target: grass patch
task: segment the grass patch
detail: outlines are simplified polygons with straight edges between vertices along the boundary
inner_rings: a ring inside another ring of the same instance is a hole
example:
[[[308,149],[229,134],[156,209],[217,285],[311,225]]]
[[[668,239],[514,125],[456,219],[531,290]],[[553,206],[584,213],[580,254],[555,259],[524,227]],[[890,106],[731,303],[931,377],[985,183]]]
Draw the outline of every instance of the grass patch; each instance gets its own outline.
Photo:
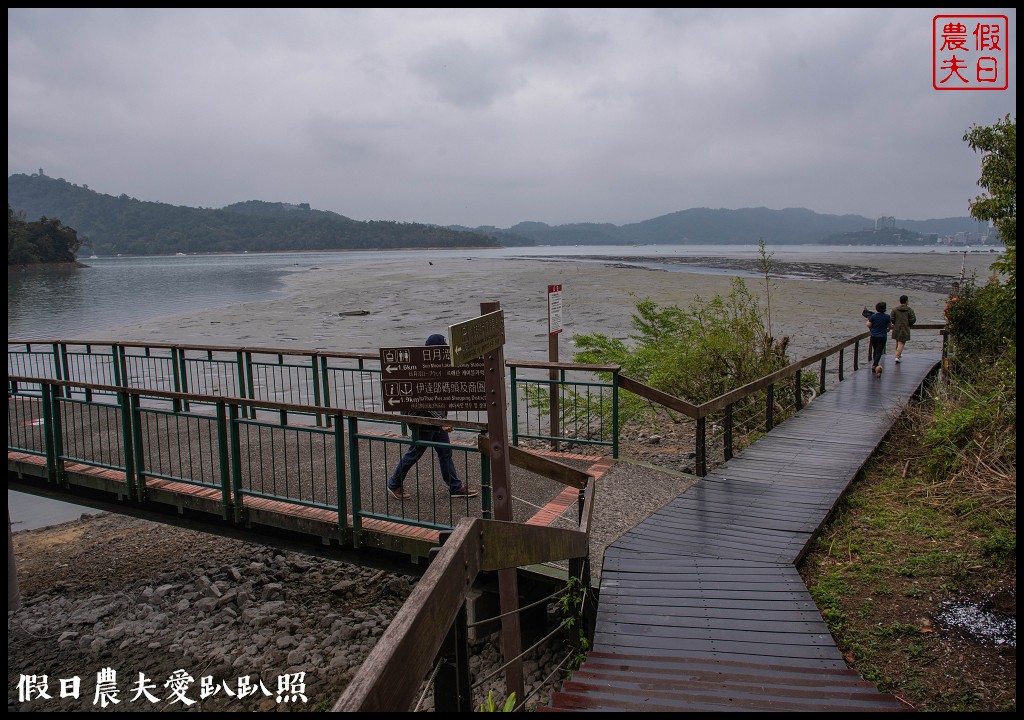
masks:
[[[1016,414],[994,406],[1001,399],[981,392],[966,396],[955,387],[943,387],[929,401],[911,407],[847,494],[803,560],[799,570],[847,662],[865,678],[919,710],[946,712],[1015,710],[1016,698],[1015,646],[993,644],[963,628],[942,625],[939,612],[944,603],[976,600],[984,609],[987,598],[998,592],[1015,596],[1016,581],[1015,444],[1006,439],[1016,426],[996,428],[1000,419],[1014,418]],[[969,408],[950,408],[951,404],[967,402]]]

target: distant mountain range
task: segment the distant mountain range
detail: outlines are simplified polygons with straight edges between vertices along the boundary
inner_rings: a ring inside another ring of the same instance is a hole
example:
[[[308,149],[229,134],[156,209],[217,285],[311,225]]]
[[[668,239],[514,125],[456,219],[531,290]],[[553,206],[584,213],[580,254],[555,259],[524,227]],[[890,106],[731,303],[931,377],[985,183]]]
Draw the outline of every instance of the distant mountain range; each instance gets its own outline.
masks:
[[[819,214],[803,208],[773,210],[765,208],[725,209],[694,208],[627,225],[577,223],[553,226],[538,222],[522,222],[505,229],[490,226],[468,227],[382,221],[357,221],[333,212],[314,210],[307,203],[293,204],[256,201],[241,202],[218,209],[185,207],[101,194],[62,179],[54,179],[41,174],[14,174],[8,177],[8,205],[31,222],[42,217],[55,218],[78,232],[84,247],[97,254],[161,254],[215,252],[320,250],[533,245],[755,244],[762,240],[769,246],[792,244],[934,244],[939,237],[956,236],[974,243],[989,235],[987,226],[968,216],[920,221]]]

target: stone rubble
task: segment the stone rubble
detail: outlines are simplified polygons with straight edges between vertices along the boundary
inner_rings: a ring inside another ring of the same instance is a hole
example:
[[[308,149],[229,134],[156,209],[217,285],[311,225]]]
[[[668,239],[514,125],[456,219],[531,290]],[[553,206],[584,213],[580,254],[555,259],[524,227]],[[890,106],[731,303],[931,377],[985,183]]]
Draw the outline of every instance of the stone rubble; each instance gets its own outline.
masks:
[[[71,578],[25,598],[20,609],[8,613],[8,711],[303,711],[331,709],[414,587],[418,578],[216,537],[225,546],[210,560],[130,582],[104,592],[80,592]],[[556,669],[564,657],[563,640],[556,636],[535,650],[523,663],[529,707],[546,704],[555,682],[529,697]],[[474,709],[478,709],[491,689],[499,701],[505,697],[497,635],[486,638],[470,648],[473,681],[493,673],[493,679],[474,689]],[[97,694],[98,676],[107,667],[116,672],[116,695]],[[433,711],[432,685],[425,681],[423,697],[417,699],[419,711]],[[78,698],[61,694],[76,675],[80,680]],[[190,677],[185,691],[176,694],[172,674]],[[156,703],[140,692],[140,673],[144,674]]]

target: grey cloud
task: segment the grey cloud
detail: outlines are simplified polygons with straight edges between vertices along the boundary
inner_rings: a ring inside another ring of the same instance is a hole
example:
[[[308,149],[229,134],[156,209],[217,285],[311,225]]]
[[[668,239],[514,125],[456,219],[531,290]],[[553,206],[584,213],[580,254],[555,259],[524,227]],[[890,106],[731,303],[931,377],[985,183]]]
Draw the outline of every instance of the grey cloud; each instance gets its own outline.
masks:
[[[473,47],[468,42],[457,40],[435,46],[422,53],[415,67],[415,74],[432,88],[440,99],[458,108],[473,110],[488,107],[500,96],[509,94],[524,83],[521,78],[517,78],[515,69],[510,67],[495,53]]]

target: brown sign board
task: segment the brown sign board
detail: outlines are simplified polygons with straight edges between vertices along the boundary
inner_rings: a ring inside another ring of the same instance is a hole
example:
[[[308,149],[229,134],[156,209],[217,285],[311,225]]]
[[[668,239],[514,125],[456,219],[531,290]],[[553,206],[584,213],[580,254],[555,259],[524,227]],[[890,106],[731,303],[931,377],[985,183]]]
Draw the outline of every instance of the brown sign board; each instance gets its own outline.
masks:
[[[453,366],[459,366],[481,357],[487,352],[497,349],[505,344],[504,319],[502,310],[498,310],[467,321],[449,326],[449,337],[452,349],[451,360]]]
[[[452,367],[450,346],[380,347],[382,397],[384,409],[390,411],[444,410],[457,411],[486,410],[486,402],[484,360],[479,359],[457,367]]]

